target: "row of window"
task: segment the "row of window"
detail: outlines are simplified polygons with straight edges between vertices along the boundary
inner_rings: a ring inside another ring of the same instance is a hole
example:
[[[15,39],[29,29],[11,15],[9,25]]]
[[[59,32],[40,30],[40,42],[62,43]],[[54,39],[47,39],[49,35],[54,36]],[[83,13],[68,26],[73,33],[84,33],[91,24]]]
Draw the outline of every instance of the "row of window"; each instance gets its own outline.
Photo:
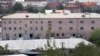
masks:
[[[64,22],[60,21],[59,20],[59,24],[62,24]],[[69,23],[74,23],[74,21],[69,21]],[[91,21],[92,24],[96,23],[94,22],[96,21]],[[13,23],[11,22],[13,21],[9,21],[9,24]],[[52,23],[52,21],[48,21],[48,23]],[[84,21],[80,21],[80,23],[84,23]],[[30,21],[30,25],[31,24],[34,22]],[[39,21],[35,21],[36,25],[38,22]],[[6,24],[6,21],[4,21],[4,24]],[[14,21],[14,24],[16,24],[16,21]],[[22,23],[22,21],[19,21],[19,23]],[[44,21],[41,21],[41,25],[43,22]]]
[[[73,30],[74,28],[73,27],[69,27],[69,30]],[[84,30],[84,27],[80,27],[80,30]],[[64,28],[60,27],[59,26],[59,30],[62,30]],[[91,30],[94,30],[95,27],[91,27]],[[17,28],[16,27],[12,28],[15,30],[17,30]],[[36,26],[35,30],[38,30],[39,28],[37,27]],[[7,29],[11,30],[13,29],[10,27]],[[19,30],[22,30],[22,27],[19,27]],[[53,29],[51,27],[47,27],[51,30]],[[7,30],[6,26],[5,28],[4,26],[4,30]],[[31,28],[30,26],[30,30],[33,30],[32,26]],[[42,30],[43,30],[43,27],[40,28]]]
[[[66,35],[64,33],[58,34],[60,33],[51,33],[53,37],[54,36],[59,36],[57,37],[62,36],[64,37]],[[18,34],[18,38],[19,37],[23,37],[23,34]],[[34,34],[29,34],[29,37],[32,38]],[[9,34],[6,34],[6,37],[10,37]],[[15,38],[17,35],[17,34],[14,34]]]

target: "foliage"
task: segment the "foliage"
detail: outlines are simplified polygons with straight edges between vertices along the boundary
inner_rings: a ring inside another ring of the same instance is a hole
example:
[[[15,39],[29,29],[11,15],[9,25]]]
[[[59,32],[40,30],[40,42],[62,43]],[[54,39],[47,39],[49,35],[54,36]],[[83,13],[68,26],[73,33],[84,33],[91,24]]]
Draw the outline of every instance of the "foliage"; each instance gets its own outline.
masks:
[[[12,8],[14,12],[18,11],[22,11],[23,9],[23,5],[21,3],[17,2],[13,5],[13,8]]]
[[[57,9],[59,10],[63,10],[64,8],[64,7],[61,3],[58,7],[57,5]]]
[[[27,11],[33,13],[38,13],[40,11],[36,8],[31,6],[27,8]]]
[[[96,29],[92,32],[91,33],[89,37],[89,41],[97,45],[98,46],[100,46],[100,29]]]
[[[0,9],[0,14],[5,14],[10,12],[10,10],[6,9]]]
[[[67,54],[65,50],[66,50],[64,46],[64,43],[62,43],[62,47],[61,48],[57,48],[54,40],[49,38],[51,37],[51,32],[49,28],[46,34],[47,41],[47,45],[46,43],[45,48],[41,48],[40,51],[41,55],[38,56],[45,56],[43,55],[48,56],[67,56]]]
[[[99,53],[98,50],[95,46],[88,44],[90,45],[85,45],[84,43],[80,43],[75,49],[73,53],[72,52],[72,56],[99,56],[100,51]]]
[[[62,42],[62,47],[61,48],[57,48],[55,44],[55,41],[52,47],[50,43],[52,42],[48,41],[47,44],[47,46],[46,44],[44,49],[42,48],[40,49],[41,53],[40,51],[41,55],[38,56],[45,56],[43,55],[50,56],[67,56],[66,50]]]

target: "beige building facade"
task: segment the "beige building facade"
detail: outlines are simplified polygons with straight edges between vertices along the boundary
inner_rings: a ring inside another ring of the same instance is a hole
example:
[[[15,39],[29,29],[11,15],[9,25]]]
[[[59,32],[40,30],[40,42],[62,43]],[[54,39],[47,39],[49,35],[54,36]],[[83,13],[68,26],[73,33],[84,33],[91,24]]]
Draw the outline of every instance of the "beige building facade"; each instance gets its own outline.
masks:
[[[84,13],[50,13],[46,14],[45,12],[45,14],[39,13],[35,14],[31,13],[17,13],[9,15],[3,17],[2,20],[2,34],[4,41],[5,39],[9,40],[7,39],[15,40],[20,38],[27,39],[44,39],[47,31],[48,29],[48,27],[51,31],[53,37],[56,38],[69,38],[70,36],[74,36],[83,38],[87,38],[88,37],[90,32],[94,30],[96,28],[100,28],[100,14],[92,13],[89,14],[88,12],[88,14]]]

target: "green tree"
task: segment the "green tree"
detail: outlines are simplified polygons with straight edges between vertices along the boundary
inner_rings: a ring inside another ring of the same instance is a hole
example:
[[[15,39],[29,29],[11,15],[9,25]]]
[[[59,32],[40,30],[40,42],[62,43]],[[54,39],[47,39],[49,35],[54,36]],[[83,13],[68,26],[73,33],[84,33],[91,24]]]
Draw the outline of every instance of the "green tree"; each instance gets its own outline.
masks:
[[[63,10],[64,8],[64,7],[61,3],[58,7],[57,5],[57,9],[59,10]]]
[[[85,45],[84,43],[80,43],[75,49],[73,53],[72,52],[72,56],[99,56],[98,50],[94,45],[88,44],[90,45]]]
[[[100,46],[100,29],[95,29],[94,31],[90,33],[89,40],[91,42],[98,46]]]
[[[23,9],[23,5],[21,3],[17,2],[13,5],[13,7],[12,8],[14,12],[18,11],[22,11]]]
[[[31,13],[38,13],[39,11],[37,8],[33,7],[31,7],[31,6],[27,8],[27,11]]]

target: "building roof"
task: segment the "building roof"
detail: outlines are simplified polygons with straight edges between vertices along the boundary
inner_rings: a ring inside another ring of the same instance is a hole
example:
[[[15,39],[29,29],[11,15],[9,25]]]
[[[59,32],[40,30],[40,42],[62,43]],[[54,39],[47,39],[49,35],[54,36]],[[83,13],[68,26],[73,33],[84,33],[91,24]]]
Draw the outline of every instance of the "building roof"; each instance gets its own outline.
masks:
[[[18,54],[14,55],[0,55],[3,56],[26,56],[28,55],[21,54]]]
[[[3,47],[7,44],[8,44],[8,49],[13,50],[33,50],[31,49],[36,50],[38,48],[44,48],[45,50],[45,45],[47,45],[47,39],[36,39],[34,40],[10,40],[0,41],[0,46],[4,46]],[[75,48],[78,44],[82,42],[86,45],[91,44],[91,43],[83,39],[79,38],[70,38],[66,39],[50,39],[50,45],[53,46],[55,42],[55,46],[58,48],[61,48],[62,47],[62,43],[63,43],[65,48],[67,49],[71,49]]]
[[[81,4],[84,6],[96,6],[98,4],[95,2],[82,2]]]
[[[94,13],[48,13],[50,14],[46,13],[48,14],[44,13],[14,13],[16,14],[12,14],[4,16],[2,19],[24,19],[22,18],[26,19],[24,18],[28,19],[26,18],[31,19],[29,18],[34,19],[40,18],[38,19],[45,18],[47,19],[48,18],[54,19],[55,18],[100,18],[100,14]],[[83,16],[84,14],[84,17]],[[27,18],[27,16],[28,16],[28,17]]]

